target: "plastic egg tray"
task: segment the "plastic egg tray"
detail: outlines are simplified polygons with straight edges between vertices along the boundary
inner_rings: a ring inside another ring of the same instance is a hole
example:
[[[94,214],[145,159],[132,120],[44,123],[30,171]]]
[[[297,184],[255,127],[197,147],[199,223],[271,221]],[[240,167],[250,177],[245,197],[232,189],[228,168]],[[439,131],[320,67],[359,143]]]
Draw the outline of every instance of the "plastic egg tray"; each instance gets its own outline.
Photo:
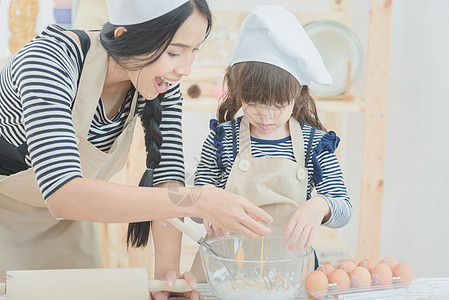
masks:
[[[382,293],[389,296],[390,297],[394,296],[394,295],[398,296],[398,300],[407,295],[407,290],[410,286],[410,282],[405,282],[398,278],[394,278],[392,284],[374,284],[370,286],[363,287],[359,287],[341,288],[335,284],[329,284],[327,291],[313,292],[311,290],[310,295],[318,299],[339,299],[344,298],[344,295],[350,295],[354,296],[357,294],[365,293],[364,295],[368,296],[367,292],[373,294],[377,291],[377,295],[380,299],[382,297]]]

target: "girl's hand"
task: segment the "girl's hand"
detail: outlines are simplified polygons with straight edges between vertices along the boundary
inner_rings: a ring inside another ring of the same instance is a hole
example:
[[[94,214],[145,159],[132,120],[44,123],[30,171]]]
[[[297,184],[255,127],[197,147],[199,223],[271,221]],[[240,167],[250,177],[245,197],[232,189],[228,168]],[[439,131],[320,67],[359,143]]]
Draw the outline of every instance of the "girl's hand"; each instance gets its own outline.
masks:
[[[166,291],[162,291],[154,293],[151,293],[151,299],[160,300],[166,300],[170,297],[175,296],[185,297],[194,300],[204,300],[203,296],[198,292],[196,291],[197,287],[197,282],[195,277],[191,272],[186,272],[179,277],[180,278],[185,279],[188,283],[190,287],[193,291],[181,293],[171,293]],[[178,277],[174,271],[168,271],[165,279],[169,287],[173,286]]]
[[[203,219],[203,223],[205,228],[208,235],[211,235],[212,233],[211,225],[214,230],[215,234],[217,238],[225,237],[229,236],[230,232],[216,226],[215,226],[207,221],[208,220]]]
[[[210,185],[206,185],[201,188],[201,194],[198,200],[195,204],[197,211],[197,215],[206,219],[216,227],[231,232],[236,232],[241,233],[250,238],[259,238],[270,233],[270,228],[259,222],[260,221],[267,224],[272,222],[272,217],[262,209],[253,204],[245,198],[238,195]]]
[[[290,237],[289,249],[292,250],[296,247],[296,251],[299,252],[304,248],[308,249],[312,243],[318,231],[319,227],[322,223],[330,218],[330,208],[327,202],[327,200],[320,196],[314,196],[299,207],[289,221],[284,227],[285,231],[283,238],[284,244]]]

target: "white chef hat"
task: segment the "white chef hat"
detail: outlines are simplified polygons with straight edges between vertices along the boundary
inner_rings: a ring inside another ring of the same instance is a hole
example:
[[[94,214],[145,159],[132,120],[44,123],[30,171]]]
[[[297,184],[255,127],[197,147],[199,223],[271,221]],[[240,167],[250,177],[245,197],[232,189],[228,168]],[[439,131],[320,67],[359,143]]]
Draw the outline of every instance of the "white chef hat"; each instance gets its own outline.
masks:
[[[142,23],[156,18],[165,14],[189,1],[187,0],[107,0],[107,5],[109,17],[109,22],[114,25],[129,25]]]
[[[255,6],[243,22],[234,45],[233,51],[230,62],[231,66],[239,62],[252,61],[267,63],[277,66],[285,70],[294,76],[301,85],[310,85],[311,80],[318,84],[329,85],[333,84],[331,76],[327,70],[319,53],[300,23],[292,13],[277,4]]]

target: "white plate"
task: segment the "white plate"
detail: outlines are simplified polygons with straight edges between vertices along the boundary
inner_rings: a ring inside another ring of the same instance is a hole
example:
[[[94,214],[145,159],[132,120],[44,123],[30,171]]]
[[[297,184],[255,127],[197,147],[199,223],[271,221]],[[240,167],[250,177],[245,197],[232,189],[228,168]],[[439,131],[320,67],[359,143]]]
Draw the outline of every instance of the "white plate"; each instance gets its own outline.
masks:
[[[347,83],[348,62],[351,61],[351,86],[359,79],[363,66],[363,51],[360,41],[353,31],[345,25],[336,21],[326,20],[317,20],[304,25],[304,29],[308,34],[321,55],[325,64],[333,79],[333,84],[330,86],[319,85],[312,82],[310,86],[310,90],[314,95],[326,97],[334,96],[342,93],[346,91]]]

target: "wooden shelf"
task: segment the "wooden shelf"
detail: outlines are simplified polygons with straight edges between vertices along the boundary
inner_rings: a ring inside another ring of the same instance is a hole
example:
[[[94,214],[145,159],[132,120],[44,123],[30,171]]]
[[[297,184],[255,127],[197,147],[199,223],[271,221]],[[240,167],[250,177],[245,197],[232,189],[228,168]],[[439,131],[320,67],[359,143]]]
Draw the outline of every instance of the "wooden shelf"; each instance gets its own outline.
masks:
[[[364,102],[360,99],[356,99],[353,101],[349,101],[335,100],[329,99],[331,100],[316,100],[317,109],[321,112],[363,112]],[[218,100],[214,98],[208,97],[202,97],[193,99],[186,97],[183,102],[183,111],[194,112],[194,111],[201,112],[214,112],[215,114],[218,104]]]
[[[184,97],[183,102],[183,111],[196,112],[194,111],[201,112],[216,112],[216,110],[218,106],[218,100],[214,98],[208,98],[204,97],[198,98],[191,98],[185,97],[185,95],[183,95]]]

